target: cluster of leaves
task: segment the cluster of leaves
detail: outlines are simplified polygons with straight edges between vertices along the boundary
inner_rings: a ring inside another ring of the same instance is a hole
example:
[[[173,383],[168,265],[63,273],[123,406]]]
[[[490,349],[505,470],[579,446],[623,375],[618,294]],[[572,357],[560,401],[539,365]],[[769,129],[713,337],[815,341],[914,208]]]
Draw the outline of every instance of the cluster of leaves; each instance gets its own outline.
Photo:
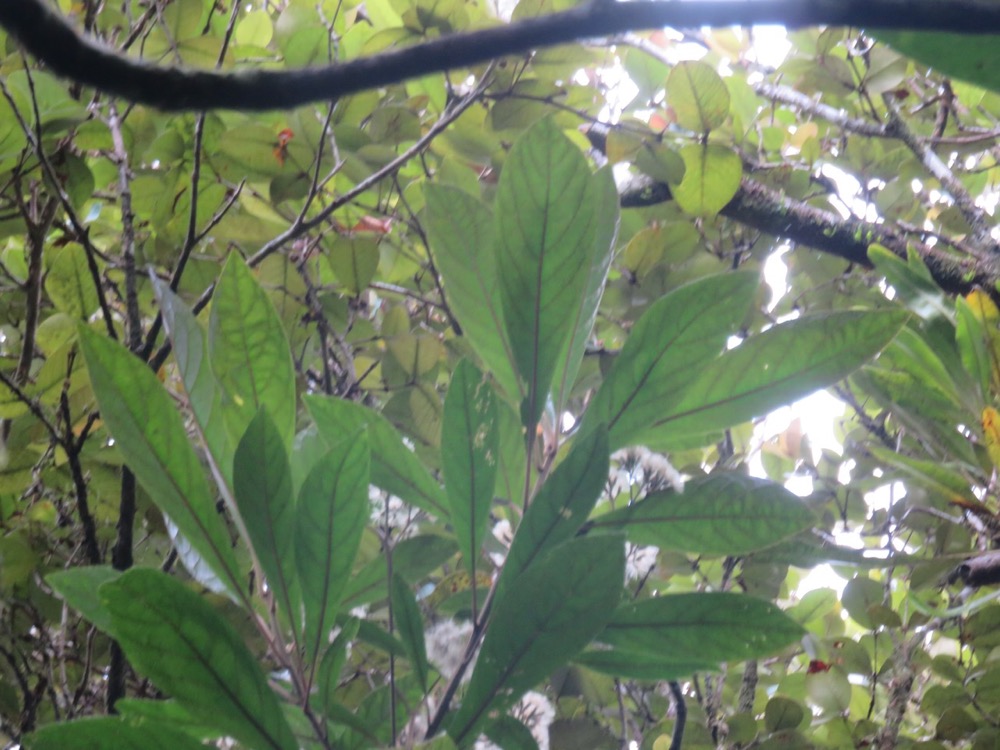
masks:
[[[938,286],[947,267],[980,272],[994,249],[981,204],[992,196],[995,93],[940,78],[864,35],[834,29],[797,32],[778,76],[754,62],[749,38],[732,30],[691,36],[703,59],[682,61],[662,34],[624,39],[617,52],[578,44],[449,76],[434,76],[283,114],[166,115],[82,92],[30,67],[12,48],[4,62],[0,111],[0,407],[4,444],[0,473],[0,734],[33,748],[192,748],[220,740],[251,748],[472,747],[484,735],[499,747],[621,747],[710,747],[997,746],[1000,673],[993,656],[1000,607],[972,588],[948,599],[945,577],[998,534],[993,472],[1000,459],[1000,314],[988,289],[954,300]],[[155,60],[207,67],[261,59],[291,67],[367,53],[488,22],[489,4],[287,3],[278,11],[175,0],[134,18],[108,7],[87,17],[96,31]],[[818,457],[792,429],[762,448],[751,421],[818,389],[834,386],[856,413],[843,427],[844,453]],[[871,272],[844,264],[845,252],[798,247],[786,255],[787,293],[769,304],[761,268],[788,249],[762,227],[823,246],[822,236],[888,237],[880,216],[905,248],[870,246]],[[805,570],[832,560],[849,580],[844,590],[797,591]],[[445,660],[430,633],[444,622],[465,628]],[[554,714],[534,726],[523,696],[544,689]],[[683,491],[664,487],[662,453],[689,478]],[[790,474],[812,477],[813,494],[800,500],[782,486]],[[878,557],[826,541],[853,530]],[[863,493],[895,487],[888,509],[872,510]],[[605,83],[625,74],[638,90],[629,102]],[[521,2],[514,17],[541,13],[541,4]],[[636,557],[651,550],[656,562],[636,572]],[[853,175],[860,195],[836,194]],[[768,478],[747,475],[758,455]]]

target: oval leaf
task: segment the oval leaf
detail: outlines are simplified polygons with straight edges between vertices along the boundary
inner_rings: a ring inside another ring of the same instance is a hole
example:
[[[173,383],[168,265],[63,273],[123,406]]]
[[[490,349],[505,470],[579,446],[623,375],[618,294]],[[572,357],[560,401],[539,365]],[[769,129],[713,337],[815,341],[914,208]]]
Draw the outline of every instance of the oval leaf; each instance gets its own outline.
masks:
[[[591,172],[580,150],[549,120],[543,120],[519,138],[507,159],[499,183],[496,205],[497,262],[500,269],[500,295],[506,328],[519,374],[525,383],[526,397],[522,404],[522,423],[532,429],[542,413],[560,353],[571,335],[575,321],[569,312],[586,290],[590,268],[580,257],[592,256],[596,193]]]
[[[685,166],[684,176],[680,183],[671,186],[674,199],[684,212],[702,217],[712,217],[719,213],[732,199],[739,188],[742,175],[742,163],[738,154],[727,147],[711,144],[698,144],[684,147],[679,151]]]
[[[247,426],[262,406],[266,406],[285,444],[290,445],[294,431],[296,402],[295,395],[296,376],[283,326],[271,301],[238,254],[232,253],[226,263],[214,293],[209,325],[209,348],[212,371],[224,391],[223,416],[234,442],[242,436]]]
[[[669,104],[676,116],[678,124],[685,129],[701,133],[706,133],[721,126],[729,115],[730,95],[724,82],[717,72],[708,64],[700,61],[683,61],[674,66],[668,77],[666,86]]]

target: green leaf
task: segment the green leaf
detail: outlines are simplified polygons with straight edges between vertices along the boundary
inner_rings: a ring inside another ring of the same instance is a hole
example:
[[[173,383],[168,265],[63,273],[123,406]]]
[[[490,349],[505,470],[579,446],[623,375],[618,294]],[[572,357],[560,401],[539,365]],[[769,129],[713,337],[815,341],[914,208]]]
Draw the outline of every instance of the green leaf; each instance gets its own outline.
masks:
[[[67,245],[58,251],[50,263],[45,278],[45,290],[57,309],[76,319],[86,319],[98,306],[98,296],[93,279],[88,268],[86,250],[76,243]]]
[[[166,283],[153,274],[152,281],[166,331],[170,339],[172,351],[188,397],[190,407],[207,446],[226,481],[231,485],[231,473],[233,446],[221,415],[221,391],[216,385],[208,360],[207,336],[189,307],[172,291]]]
[[[587,650],[574,658],[574,662],[595,671],[616,677],[647,681],[662,681],[677,680],[691,675],[696,672],[713,671],[717,669],[718,665],[709,661],[700,661],[691,656],[684,658],[670,658],[644,652],[633,652],[614,649]]]
[[[289,461],[282,439],[266,409],[261,409],[248,426],[235,452],[233,471],[233,483],[235,500],[266,581],[283,613],[297,630],[300,603],[296,586],[294,555],[295,531],[295,510]]]
[[[345,286],[350,295],[356,296],[365,290],[374,277],[380,257],[378,246],[372,239],[363,237],[337,237],[327,257],[327,262],[339,282]]]
[[[668,102],[677,117],[677,122],[682,128],[700,133],[706,133],[723,125],[729,115],[730,94],[720,75],[708,64],[700,61],[682,61],[673,67],[667,79]]]
[[[619,222],[619,198],[611,167],[606,167],[598,171],[594,178],[596,197],[596,212],[594,226],[593,248],[590,255],[582,258],[579,262],[585,263],[589,271],[585,292],[577,298],[571,309],[574,325],[562,353],[557,361],[553,379],[553,395],[554,413],[562,414],[578,373],[587,344],[591,337],[597,313],[603,294],[613,253],[614,244]]]
[[[294,750],[297,745],[277,699],[269,687],[255,657],[246,647],[233,627],[200,596],[168,575],[155,570],[137,568],[102,586],[100,594],[111,615],[116,639],[120,642],[132,665],[194,715],[250,747]]]
[[[624,604],[615,612],[599,640],[621,651],[650,655],[655,658],[690,663],[694,654],[697,660],[712,663],[758,658],[769,655],[798,640],[804,632],[802,627],[773,604],[747,595],[724,592],[698,592],[657,597]]]
[[[989,334],[983,323],[966,300],[958,296],[955,302],[956,320],[955,343],[959,351],[963,367],[979,387],[979,397],[990,392],[990,384],[994,371],[998,369],[998,363],[995,364],[992,349],[987,343]]]
[[[549,120],[542,120],[519,138],[504,165],[497,192],[496,207],[496,236],[502,310],[518,371],[526,386],[526,395],[522,403],[521,418],[525,426],[533,430],[543,410],[559,357],[577,322],[570,312],[586,290],[591,268],[579,259],[591,255],[594,245],[597,185],[580,150]]]
[[[441,448],[442,466],[450,509],[450,518],[466,566],[475,575],[476,563],[489,521],[489,513],[495,490],[498,455],[498,430],[496,401],[488,380],[467,360],[462,360],[455,369],[445,401]]]
[[[967,35],[937,32],[927,32],[878,30],[873,35],[909,57],[919,60],[944,75],[956,77],[995,91],[1000,91],[1000,38],[996,35]]]
[[[290,446],[294,432],[296,405],[295,390],[296,376],[283,326],[269,298],[238,254],[232,253],[220,276],[213,298],[209,327],[209,346],[212,371],[224,392],[223,415],[231,437],[237,441],[260,408],[266,406],[285,444]]]
[[[295,556],[305,609],[306,628],[304,641],[307,652],[313,659],[319,656],[329,630],[332,626],[349,579],[365,525],[368,519],[369,450],[366,435],[362,432],[353,435],[332,449],[311,471],[304,481],[300,491],[296,511]]]
[[[566,458],[558,465],[533,498],[518,527],[497,584],[496,600],[502,600],[505,592],[536,559],[552,548],[573,537],[590,514],[607,480],[609,468],[609,454],[606,431],[600,426],[588,434],[577,437]]]
[[[888,249],[878,244],[872,244],[868,251],[869,258],[879,273],[884,275],[887,283],[893,286],[900,300],[912,311],[924,319],[932,319],[938,316],[951,320],[953,316],[951,302],[934,280],[920,255],[914,250],[908,248],[906,262]]]
[[[45,579],[66,603],[78,611],[104,633],[111,634],[111,619],[110,614],[103,604],[98,594],[98,589],[102,584],[119,576],[120,572],[109,566],[100,565],[66,569],[48,574]]]
[[[347,400],[316,395],[307,395],[303,399],[318,428],[320,434],[329,446],[333,447],[350,438],[363,428],[367,429],[371,453],[371,481],[382,489],[421,509],[442,517],[447,515],[447,501],[444,493],[414,453],[406,447],[396,429],[381,415],[361,405]]]
[[[394,568],[404,579],[407,583],[414,584],[452,558],[457,551],[457,546],[453,538],[435,534],[423,534],[400,541],[395,547],[393,553]],[[387,585],[388,569],[385,555],[378,555],[353,575],[344,596],[344,605],[357,606],[371,602],[388,595]]]
[[[80,340],[102,416],[127,464],[153,501],[176,527],[197,554],[211,567],[231,593],[236,594],[241,588],[243,578],[238,570],[228,533],[215,507],[215,497],[205,477],[201,463],[190,442],[183,422],[170,396],[147,365],[116,342],[82,326],[79,330]]]
[[[483,732],[493,744],[505,750],[538,750],[538,744],[527,727],[523,723],[512,716],[506,715],[489,722],[484,728]]]
[[[321,709],[328,712],[331,706],[338,705],[336,693],[340,683],[340,675],[348,655],[348,646],[357,637],[361,621],[352,617],[347,618],[340,631],[327,649],[321,661],[316,680],[319,705]]]
[[[628,444],[645,428],[651,426],[660,415],[678,405],[703,368],[720,354],[728,338],[739,326],[759,285],[759,278],[756,273],[740,272],[708,277],[680,287],[654,303],[638,321],[587,410],[581,431],[586,433],[594,424],[607,423],[609,432],[609,447],[613,450]]]
[[[907,313],[899,311],[847,311],[815,315],[783,323],[747,340],[703,368],[679,404],[658,414],[651,427],[636,439],[643,444],[665,447],[686,437],[704,435],[741,423],[837,382],[874,356],[893,339],[907,319]]]
[[[499,289],[500,279],[494,245],[494,219],[488,208],[480,201],[458,188],[428,184],[425,189],[427,231],[434,260],[442,281],[449,308],[459,323],[465,336],[489,373],[493,376],[507,397],[519,401],[524,394],[515,372],[514,357],[506,334]]]
[[[585,537],[572,540],[554,548],[513,582],[506,597],[496,603],[473,674],[461,706],[446,730],[459,746],[468,738],[475,738],[491,712],[501,713],[514,704],[520,696],[576,654],[600,632],[620,598],[624,573],[624,546],[620,537]]]
[[[636,503],[600,517],[588,525],[588,529],[600,531],[623,531],[631,542],[641,545],[655,545],[661,548],[705,555],[742,555],[771,546],[810,527],[815,519],[813,512],[798,498],[779,484],[734,472],[714,474],[688,481],[682,493],[667,491],[652,493]]]
[[[205,746],[195,738],[164,724],[150,723],[136,725],[117,717],[95,717],[73,721],[51,724],[40,729],[25,738],[24,746],[30,750],[204,750]]]
[[[742,163],[739,155],[728,147],[712,144],[696,144],[683,147],[679,153],[684,162],[685,168],[684,176],[680,183],[671,186],[673,198],[681,209],[687,213],[701,217],[714,217],[731,201],[739,188],[742,176]]]
[[[393,619],[395,627],[421,688],[427,691],[429,666],[427,658],[424,634],[425,629],[419,606],[409,586],[397,572],[393,576],[390,588],[390,595],[393,608]]]

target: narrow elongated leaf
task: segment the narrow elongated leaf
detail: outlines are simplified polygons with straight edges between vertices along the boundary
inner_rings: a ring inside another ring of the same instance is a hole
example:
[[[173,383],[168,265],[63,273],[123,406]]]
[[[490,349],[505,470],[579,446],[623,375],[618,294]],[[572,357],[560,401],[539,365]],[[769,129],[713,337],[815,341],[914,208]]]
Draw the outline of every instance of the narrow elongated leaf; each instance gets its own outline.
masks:
[[[550,121],[544,119],[519,138],[506,161],[498,187],[496,205],[496,238],[501,300],[507,334],[512,347],[518,371],[527,389],[521,412],[522,423],[532,430],[544,407],[558,359],[576,323],[572,311],[579,297],[585,294],[590,268],[580,258],[592,256],[597,190],[587,162],[577,147]]]
[[[164,724],[152,723],[136,725],[117,717],[94,717],[75,721],[51,724],[42,728],[25,738],[24,746],[30,750],[204,750],[205,746],[195,738]]]
[[[619,198],[611,167],[606,167],[598,171],[593,180],[596,196],[596,210],[594,226],[593,247],[589,256],[581,259],[589,269],[585,293],[576,299],[571,311],[574,324],[563,351],[557,361],[552,385],[554,410],[556,414],[561,414],[577,376],[587,343],[591,336],[609,270],[619,223]]]
[[[699,661],[696,655],[690,655],[685,659],[670,658],[644,652],[623,651],[616,649],[587,650],[574,658],[574,662],[601,673],[622,678],[651,681],[677,680],[689,676],[695,672],[716,670],[719,664],[708,661]]]
[[[629,540],[638,545],[655,545],[661,548],[706,555],[742,555],[771,546],[810,527],[815,520],[813,512],[798,498],[780,484],[739,473],[720,473],[687,481],[683,493],[668,491],[652,493],[636,503],[600,517],[587,526],[590,530],[624,532]]]
[[[111,634],[111,619],[98,594],[98,589],[102,584],[119,576],[120,572],[109,566],[102,565],[73,568],[54,572],[44,578],[66,603],[75,609],[106,634]]]
[[[103,585],[99,593],[111,614],[115,634],[132,664],[195,716],[250,747],[294,750],[297,745],[275,694],[271,691],[255,657],[246,647],[235,630],[200,596],[168,575],[149,569],[132,569],[116,580]]]
[[[498,455],[498,430],[496,401],[488,380],[467,360],[463,360],[455,369],[445,402],[441,449],[442,466],[450,511],[450,518],[466,566],[474,575],[476,563],[489,520],[489,511],[495,490]]]
[[[304,397],[307,408],[315,421],[320,434],[330,447],[334,447],[357,433],[359,429],[366,428],[371,449],[371,481],[383,490],[435,515],[446,516],[448,503],[442,490],[413,452],[406,447],[396,429],[381,415],[359,404],[345,400],[323,396],[310,395]]]
[[[233,474],[234,496],[258,561],[282,612],[295,627],[299,619],[299,601],[295,578],[294,546],[295,538],[295,511],[289,462],[282,438],[266,409],[262,409],[250,423],[235,452]]]
[[[898,311],[859,312],[848,311],[818,315],[783,323],[742,343],[702,369],[680,403],[659,413],[651,427],[638,437],[640,443],[667,447],[686,436],[703,435],[741,423],[828,386],[845,377],[881,351],[899,331],[907,318],[907,313]]]
[[[521,695],[581,650],[604,626],[621,596],[624,567],[624,547],[621,537],[576,538],[554,548],[513,582],[506,597],[497,601],[478,660],[461,707],[448,727],[448,732],[460,747],[468,737],[475,737],[492,711],[503,712],[517,701]]]
[[[368,442],[363,432],[355,434],[330,451],[326,457],[316,464],[303,483],[296,508],[296,534],[295,557],[305,606],[306,628],[304,641],[308,653],[314,658],[318,655],[327,633],[332,626],[344,591],[348,582],[368,515],[369,453]]]
[[[394,569],[407,583],[414,584],[452,558],[458,550],[454,539],[436,534],[424,534],[400,541],[394,549],[393,555]],[[368,563],[353,575],[344,596],[344,604],[352,607],[365,604],[388,595],[387,583],[388,571],[387,561],[384,555],[379,555]]]
[[[150,274],[167,333],[170,339],[172,351],[188,397],[190,407],[207,446],[224,476],[225,480],[231,484],[231,471],[234,442],[230,440],[222,416],[221,391],[217,386],[209,364],[207,341],[207,335],[188,306],[170,290],[169,285],[154,274]]]
[[[235,443],[261,407],[266,405],[285,444],[291,444],[295,423],[295,374],[288,343],[280,320],[269,298],[237,253],[229,256],[214,293],[209,326],[209,348],[212,371],[224,392],[223,413],[231,437]]]
[[[748,659],[766,656],[796,641],[804,632],[801,626],[773,604],[750,596],[723,592],[701,592],[664,596],[624,604],[615,612],[599,640],[625,652],[648,654],[660,659],[667,659],[690,663],[695,655],[695,661],[717,662]]]
[[[347,659],[349,645],[358,635],[360,620],[352,617],[347,619],[322,658],[318,672],[316,682],[318,688],[317,697],[321,711],[328,711],[330,707],[337,704],[336,692],[340,682],[340,674]]]
[[[395,628],[404,647],[419,684],[426,692],[429,668],[424,635],[425,628],[418,604],[408,584],[407,584],[398,573],[393,575],[390,590]]]
[[[705,278],[681,287],[654,303],[635,325],[625,345],[587,410],[581,431],[586,432],[594,425],[602,422],[608,425],[610,450],[614,450],[627,444],[660,416],[678,405],[693,382],[702,377],[700,371],[722,351],[728,336],[734,332],[743,319],[759,283],[758,276],[753,273],[739,272]]]
[[[600,426],[591,433],[578,437],[564,461],[558,465],[533,499],[517,529],[497,585],[497,601],[501,600],[505,592],[536,559],[548,550],[571,538],[586,520],[594,506],[607,479],[609,468],[609,456],[606,431]]]
[[[241,588],[241,578],[225,527],[215,508],[215,499],[204,474],[201,463],[189,441],[182,419],[169,395],[149,367],[116,342],[81,326],[80,340],[102,416],[127,464],[156,505],[166,514],[191,546],[214,571],[233,594]]]
[[[512,349],[507,338],[499,292],[499,278],[494,243],[494,220],[490,211],[482,202],[465,192],[452,187],[429,184],[425,187],[427,230],[433,257],[442,280],[449,308],[459,323],[465,336],[489,373],[493,376],[508,398],[519,402],[524,395],[516,374]]]

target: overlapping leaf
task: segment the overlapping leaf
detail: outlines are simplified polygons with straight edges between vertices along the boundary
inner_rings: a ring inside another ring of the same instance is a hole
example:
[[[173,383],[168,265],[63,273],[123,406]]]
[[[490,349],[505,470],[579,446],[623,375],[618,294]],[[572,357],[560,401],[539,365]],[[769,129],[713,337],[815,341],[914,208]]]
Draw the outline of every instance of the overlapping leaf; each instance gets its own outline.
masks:
[[[687,482],[682,493],[667,491],[653,493],[635,503],[595,519],[587,528],[596,531],[614,530],[624,532],[629,540],[638,545],[655,545],[661,548],[708,555],[742,555],[771,546],[809,527],[814,522],[814,514],[803,502],[779,484],[740,473],[716,473]]]
[[[80,340],[102,416],[127,463],[143,487],[159,508],[165,513],[191,546],[219,577],[231,593],[236,593],[242,584],[228,534],[215,506],[215,498],[174,403],[149,367],[113,340],[81,327]]]
[[[195,716],[254,749],[295,750],[297,744],[276,697],[269,687],[255,656],[246,648],[236,631],[200,596],[168,575],[154,570],[137,568],[102,586],[101,597],[110,612],[115,635],[133,665]]]

